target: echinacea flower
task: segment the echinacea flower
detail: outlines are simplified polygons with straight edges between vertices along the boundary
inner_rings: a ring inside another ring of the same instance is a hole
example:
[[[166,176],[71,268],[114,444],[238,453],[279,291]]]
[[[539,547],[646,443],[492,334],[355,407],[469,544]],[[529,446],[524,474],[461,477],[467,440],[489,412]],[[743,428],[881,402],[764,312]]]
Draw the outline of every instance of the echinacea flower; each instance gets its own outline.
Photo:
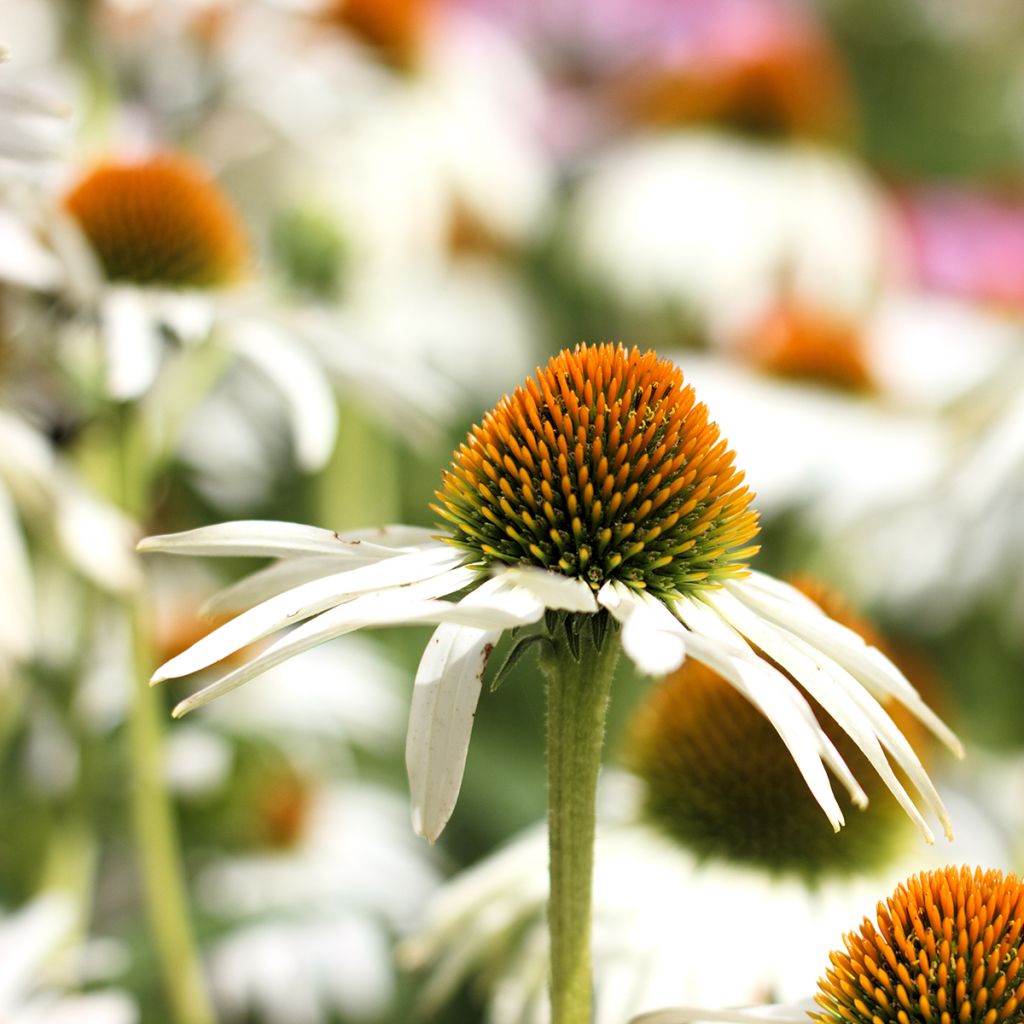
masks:
[[[989,1024],[1019,1021],[1024,1000],[1024,886],[1015,874],[952,866],[915,875],[896,888],[892,896],[877,905],[875,921],[865,918],[860,927],[845,936],[844,949],[830,953],[831,966],[819,981],[816,1008],[807,1004],[715,1011],[688,1009],[655,1011],[634,1018],[631,1024],[690,1024],[703,1020],[797,1024],[810,1018],[818,1024],[901,1024],[956,1021]]]
[[[404,526],[346,534],[284,523],[232,522],[144,540],[141,549],[182,554],[269,556],[280,561],[233,586],[233,601],[253,606],[156,670],[154,683],[204,670],[249,644],[292,625],[296,627],[176,707],[178,716],[235,688],[277,663],[336,636],[370,626],[439,622],[418,666],[406,746],[416,830],[434,840],[455,807],[484,669],[501,633],[570,612],[554,630],[578,644],[586,622],[598,644],[620,625],[622,647],[642,672],[656,675],[675,670],[687,655],[711,667],[770,718],[835,830],[844,821],[825,769],[830,767],[859,805],[867,797],[793,683],[750,644],[791,674],[878,767],[888,753],[905,760],[909,748],[875,695],[900,701],[955,750],[959,744],[889,660],[788,585],[746,568],[758,522],[726,442],[672,362],[607,343],[564,351],[498,405],[471,431],[442,480],[435,509],[448,525],[442,533]],[[948,816],[923,770],[913,776],[925,804],[950,832]],[[890,777],[888,782],[909,810],[912,804]],[[932,834],[916,811],[913,815],[929,840]]]

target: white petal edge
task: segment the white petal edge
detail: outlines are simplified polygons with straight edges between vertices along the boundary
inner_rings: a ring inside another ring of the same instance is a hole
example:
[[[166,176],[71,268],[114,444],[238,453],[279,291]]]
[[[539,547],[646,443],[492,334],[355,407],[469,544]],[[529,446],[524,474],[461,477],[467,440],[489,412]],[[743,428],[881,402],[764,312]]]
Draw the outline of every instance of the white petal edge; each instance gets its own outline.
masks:
[[[245,665],[212,683],[178,704],[171,714],[179,717],[242,685],[258,675],[296,655],[334,638],[360,629],[380,626],[451,623],[483,629],[506,629],[538,621],[543,615],[543,607],[522,590],[511,601],[501,595],[491,596],[473,603],[435,600],[433,591],[442,589],[438,578],[399,589],[363,594],[306,622],[269,646]],[[452,570],[453,574],[470,570]]]
[[[676,617],[656,598],[650,595],[637,593],[621,582],[611,580],[601,588],[597,600],[623,626],[621,640],[623,649],[641,672],[653,676],[665,675],[679,667],[685,658],[687,631]]]
[[[141,293],[136,288],[118,287],[107,293],[102,306],[102,327],[106,361],[106,386],[108,395],[114,399],[124,401],[136,399],[148,390],[157,376],[161,359],[162,339],[153,315]]]
[[[144,538],[137,547],[140,551],[187,555],[238,557],[286,557],[305,554],[320,554],[344,557],[355,547],[376,552],[383,557],[405,553],[411,549],[442,545],[433,531],[417,527],[398,525],[341,533],[318,527],[273,520],[238,520],[171,534],[156,535]]]
[[[230,325],[227,338],[229,346],[256,366],[278,389],[285,401],[290,419],[296,458],[303,469],[311,472],[322,468],[333,451],[338,429],[338,413],[336,397],[327,378],[309,352],[286,333],[267,322],[246,318]]]
[[[528,591],[549,609],[592,614],[598,612],[598,604],[590,587],[582,580],[542,569],[528,566],[518,566],[496,571],[495,577],[520,587]]]
[[[831,619],[815,605],[804,607],[777,599],[744,585],[745,581],[737,580],[724,584],[733,594],[754,611],[821,650],[854,676],[879,694],[896,697],[959,758],[965,753],[959,739],[924,702],[916,690],[893,663],[878,649],[869,645],[856,633]],[[774,581],[777,587],[788,586],[778,581]]]
[[[807,1024],[809,1014],[817,1008],[812,998],[791,1004],[776,1004],[728,1009],[713,1009],[694,1007],[679,1007],[646,1012],[631,1018],[629,1024],[700,1024],[705,1021],[717,1024]]]
[[[429,580],[442,580],[432,597],[443,596],[468,586],[476,578],[472,570],[458,568],[454,563],[461,557],[446,545],[398,556],[312,580],[276,595],[247,610],[202,638],[185,651],[165,663],[153,674],[152,683],[187,675],[208,667],[240,649],[278,630],[302,621],[361,594],[398,588]]]
[[[704,598],[728,622],[792,675],[854,741],[929,843],[934,842],[934,836],[891,767],[883,748],[890,751],[921,793],[929,807],[949,831],[948,815],[938,794],[913,751],[888,714],[872,695],[841,667],[803,642],[780,628],[759,618],[727,591],[717,591]]]
[[[440,836],[454,809],[461,786],[476,707],[482,687],[482,677],[500,630],[487,630],[445,623],[439,626],[428,642],[415,677],[406,744],[406,762],[412,805],[412,818],[414,831],[432,843]]]
[[[698,633],[688,637],[691,656],[705,664],[720,675],[759,708],[780,735],[816,801],[825,813],[836,832],[844,824],[844,817],[832,790],[823,762],[826,745],[831,746],[803,698],[783,675],[760,659],[744,660]]]
[[[768,668],[773,668],[757,656],[746,641],[716,612],[704,601],[682,596],[674,603],[674,611],[692,632],[705,638],[742,660],[751,661]],[[868,806],[868,798],[834,745],[821,728],[808,705],[785,677],[779,676],[785,683],[785,692],[798,699],[801,713],[808,721],[818,736],[823,748],[823,758],[846,789],[855,805],[861,808]]]

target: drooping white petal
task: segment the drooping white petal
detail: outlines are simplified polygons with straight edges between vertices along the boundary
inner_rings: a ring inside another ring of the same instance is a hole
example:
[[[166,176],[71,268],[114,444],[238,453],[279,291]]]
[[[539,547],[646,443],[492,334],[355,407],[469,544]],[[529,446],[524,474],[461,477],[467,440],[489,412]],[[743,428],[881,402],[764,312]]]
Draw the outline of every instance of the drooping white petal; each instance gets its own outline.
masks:
[[[704,601],[682,596],[673,603],[673,610],[693,633],[701,636],[741,660],[765,664],[752,649],[744,638]],[[859,807],[867,806],[868,798],[834,745],[821,728],[806,702],[799,698],[799,711],[807,719],[822,745],[822,758],[846,789],[855,805]],[[782,676],[790,696],[800,697]]]
[[[442,546],[382,560],[373,564],[335,573],[300,585],[266,600],[209,633],[186,650],[160,667],[152,677],[152,682],[178,677],[209,667],[227,656],[275,631],[300,622],[358,595],[404,587],[427,580],[434,581],[435,590],[430,597],[445,596],[469,585],[476,578],[472,570],[453,568],[453,550]]]
[[[793,676],[855,742],[906,812],[917,825],[928,842],[934,842],[934,836],[888,762],[881,743],[894,752],[898,763],[907,771],[931,807],[945,824],[948,819],[938,794],[908,744],[899,742],[902,736],[888,715],[872,696],[840,667],[795,638],[793,642],[785,632],[760,619],[725,590],[711,593],[705,598],[724,618]]]
[[[381,559],[377,553],[366,557],[358,554],[340,556],[300,556],[277,561],[239,580],[218,592],[206,601],[200,612],[206,616],[240,611],[253,606],[287,590],[346,568],[353,568],[375,563]]]
[[[442,545],[434,539],[432,531],[417,527],[398,525],[346,533],[300,524],[268,520],[245,520],[216,524],[178,533],[152,536],[143,539],[138,546],[139,551],[172,553],[181,555],[279,557],[307,554],[345,556],[358,550],[361,555],[370,551],[383,557],[405,553],[409,549]]]
[[[433,634],[420,661],[414,684],[406,745],[406,762],[410,788],[414,831],[432,842],[436,841],[450,817],[460,791],[477,702],[481,691],[483,672],[500,632],[442,623]]]
[[[725,583],[732,594],[754,611],[818,648],[878,694],[897,698],[958,756],[963,756],[962,745],[955,735],[924,702],[918,693],[891,661],[878,649],[870,646],[856,633],[831,619],[816,606],[806,607],[767,595],[762,591],[746,586],[744,579]]]
[[[158,325],[142,294],[137,288],[119,287],[110,290],[105,297],[101,311],[106,360],[107,393],[116,400],[130,401],[145,393],[153,383],[159,369],[162,341]]]
[[[308,471],[315,471],[325,464],[334,447],[338,426],[338,415],[336,399],[329,382],[306,348],[298,344],[285,332],[266,320],[246,317],[232,323],[228,331],[228,344],[251,362],[275,384],[285,400],[291,425],[296,456],[301,467]]]
[[[642,673],[655,676],[667,674],[680,666],[685,658],[687,631],[659,600],[650,595],[637,593],[621,582],[611,580],[600,589],[598,600],[623,626],[621,638],[623,649]]]
[[[497,572],[495,577],[506,583],[521,587],[530,593],[548,609],[585,613],[594,613],[599,609],[591,588],[582,580],[530,566],[514,566]]]
[[[791,1004],[774,1004],[719,1010],[695,1007],[681,1007],[658,1010],[637,1015],[630,1020],[629,1024],[699,1024],[706,1021],[718,1024],[805,1024],[817,1007],[812,998]]]
[[[809,788],[836,831],[841,828],[844,818],[833,792],[822,762],[825,735],[819,724],[815,730],[813,715],[803,699],[783,675],[763,661],[742,659],[699,634],[693,634],[688,638],[690,654],[719,674],[762,711],[782,738]]]
[[[504,629],[536,622],[543,615],[543,607],[531,599],[527,608],[519,607],[523,601],[510,602],[499,594],[475,603],[436,600],[436,591],[451,592],[436,578],[417,584],[410,584],[399,589],[363,594],[306,622],[269,646],[245,665],[204,688],[175,707],[172,715],[179,717],[240,686],[268,669],[333,638],[364,628],[393,625],[437,624],[446,622],[484,629]],[[464,569],[451,570],[450,576],[470,572]]]

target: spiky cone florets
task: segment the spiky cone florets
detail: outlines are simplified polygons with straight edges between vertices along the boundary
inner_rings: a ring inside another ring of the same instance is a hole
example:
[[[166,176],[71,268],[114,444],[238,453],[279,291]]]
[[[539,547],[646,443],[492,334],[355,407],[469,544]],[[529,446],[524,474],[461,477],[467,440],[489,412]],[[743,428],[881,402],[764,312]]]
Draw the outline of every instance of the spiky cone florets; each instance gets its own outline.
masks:
[[[752,498],[718,429],[673,362],[618,345],[581,345],[561,353],[497,405],[469,435],[443,478],[434,509],[455,528],[451,541],[476,555],[480,564],[532,565],[584,580],[596,591],[610,579],[668,597],[744,572],[746,559],[756,552],[757,513],[749,507]]]
[[[627,766],[644,782],[644,814],[655,827],[700,857],[748,865],[774,874],[794,874],[809,882],[863,871],[890,862],[906,839],[910,823],[856,743],[805,693],[825,731],[863,787],[870,804],[861,812],[845,793],[839,797],[847,825],[838,835],[821,815],[787,749],[771,722],[728,682],[708,667],[690,658],[644,698],[629,726],[625,754]],[[791,582],[820,605],[829,616],[859,634],[867,643],[887,649],[873,629],[819,582],[802,577]],[[917,751],[926,748],[924,733],[913,716],[897,705],[887,709]]]
[[[229,201],[205,171],[190,160],[177,155],[163,154],[136,161],[109,161],[96,166],[66,195],[65,206],[84,232],[109,280],[164,287],[215,287],[228,284],[242,276],[250,259],[245,229]]]
[[[1024,886],[1014,874],[949,867],[919,874],[901,885],[884,904],[878,903],[876,922],[865,919],[860,929],[845,936],[845,950],[831,953],[832,966],[820,982],[816,1000],[822,1010],[812,1016],[821,1024],[994,1024],[1024,1021],[1024,968],[1021,936],[1024,925]]]

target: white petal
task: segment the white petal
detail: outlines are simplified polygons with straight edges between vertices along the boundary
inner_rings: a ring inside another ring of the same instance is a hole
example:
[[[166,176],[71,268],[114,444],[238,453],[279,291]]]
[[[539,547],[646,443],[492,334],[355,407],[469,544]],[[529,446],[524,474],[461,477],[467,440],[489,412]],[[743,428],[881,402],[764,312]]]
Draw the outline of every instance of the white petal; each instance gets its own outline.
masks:
[[[142,576],[134,548],[139,531],[136,525],[120,511],[87,493],[71,477],[63,477],[56,493],[54,512],[54,526],[60,544],[74,565],[102,587],[110,591],[125,593],[134,590],[141,584]]]
[[[102,326],[107,362],[107,391],[111,398],[124,401],[135,399],[147,391],[153,382],[159,369],[162,341],[157,323],[140,292],[132,288],[115,288],[108,292],[102,307]]]
[[[680,1007],[643,1013],[632,1018],[628,1024],[699,1024],[704,1021],[725,1024],[807,1024],[809,1017],[817,1008],[812,998],[794,1004],[778,1004],[718,1010],[695,1007]]]
[[[642,673],[657,676],[672,672],[682,664],[686,651],[687,631],[659,600],[650,595],[637,593],[622,583],[613,581],[604,585],[598,595],[598,602],[610,612],[623,626],[621,640],[623,649]]]
[[[413,826],[417,833],[434,842],[442,832],[453,811],[461,786],[472,726],[487,661],[500,632],[442,623],[433,634],[420,661],[414,684],[406,746],[406,761],[412,802]]]
[[[803,639],[829,656],[864,684],[875,689],[876,693],[896,697],[958,756],[963,756],[963,748],[956,736],[924,702],[918,693],[892,662],[878,649],[870,646],[856,633],[831,619],[816,606],[804,607],[771,597],[739,580],[725,584],[738,599],[756,612]]]
[[[308,621],[271,645],[245,665],[216,681],[180,703],[173,711],[174,717],[179,717],[240,686],[269,669],[296,655],[334,638],[364,628],[380,626],[447,622],[484,629],[503,629],[535,621],[543,614],[543,607],[536,603],[536,614],[528,619],[519,611],[512,612],[500,606],[501,602],[493,597],[476,605],[435,600],[432,591],[442,589],[438,578],[399,589],[361,595]],[[453,570],[452,575],[469,570]]]
[[[364,557],[355,554],[341,557],[323,556],[302,556],[280,560],[232,584],[213,595],[202,607],[201,615],[216,615],[228,612],[237,612],[255,605],[287,590],[315,579],[324,577],[343,568],[352,568],[375,563],[381,559],[379,555]]]
[[[338,426],[338,411],[334,393],[327,379],[308,351],[277,327],[264,320],[246,318],[230,324],[228,339],[230,346],[246,357],[276,385],[285,400],[291,422],[296,456],[301,467],[308,471],[315,471],[325,464],[334,447]]]
[[[5,210],[0,210],[0,278],[6,281],[25,288],[41,290],[54,290],[63,283],[64,275],[62,265],[55,255],[38,242],[29,227]]]
[[[844,670],[796,638],[791,641],[786,632],[760,619],[725,590],[707,595],[706,600],[751,641],[793,676],[855,742],[884,781],[896,799],[919,828],[927,841],[934,842],[934,837],[888,762],[879,739],[886,743],[940,818],[948,820],[940,799],[917,758],[907,744],[897,742],[902,735],[877,701]]]
[[[384,557],[405,553],[405,548],[438,546],[442,543],[432,539],[432,531],[400,525],[349,533],[341,533],[317,527],[270,520],[250,520],[216,524],[178,533],[150,536],[140,542],[138,550],[186,555],[222,556],[283,557],[305,554],[315,554],[345,556],[358,550],[362,555],[369,551]]]
[[[517,566],[496,571],[496,577],[528,590],[549,609],[586,613],[597,613],[598,607],[592,590],[584,581],[535,567],[525,566]]]
[[[275,596],[246,611],[193,644],[189,649],[164,664],[152,677],[153,682],[186,675],[207,667],[273,632],[318,614],[357,595],[393,588],[400,588],[426,580],[441,580],[440,589],[432,597],[443,596],[469,585],[477,576],[469,569],[452,569],[453,553],[447,546],[439,545],[434,548],[382,560],[373,564],[339,572],[307,582]]]
[[[815,721],[809,707],[787,678],[760,659],[744,660],[700,634],[691,634],[688,638],[690,654],[722,676],[764,713],[781,737],[816,800],[837,832],[845,820],[832,790],[822,760],[825,744],[831,745],[820,726]]]

